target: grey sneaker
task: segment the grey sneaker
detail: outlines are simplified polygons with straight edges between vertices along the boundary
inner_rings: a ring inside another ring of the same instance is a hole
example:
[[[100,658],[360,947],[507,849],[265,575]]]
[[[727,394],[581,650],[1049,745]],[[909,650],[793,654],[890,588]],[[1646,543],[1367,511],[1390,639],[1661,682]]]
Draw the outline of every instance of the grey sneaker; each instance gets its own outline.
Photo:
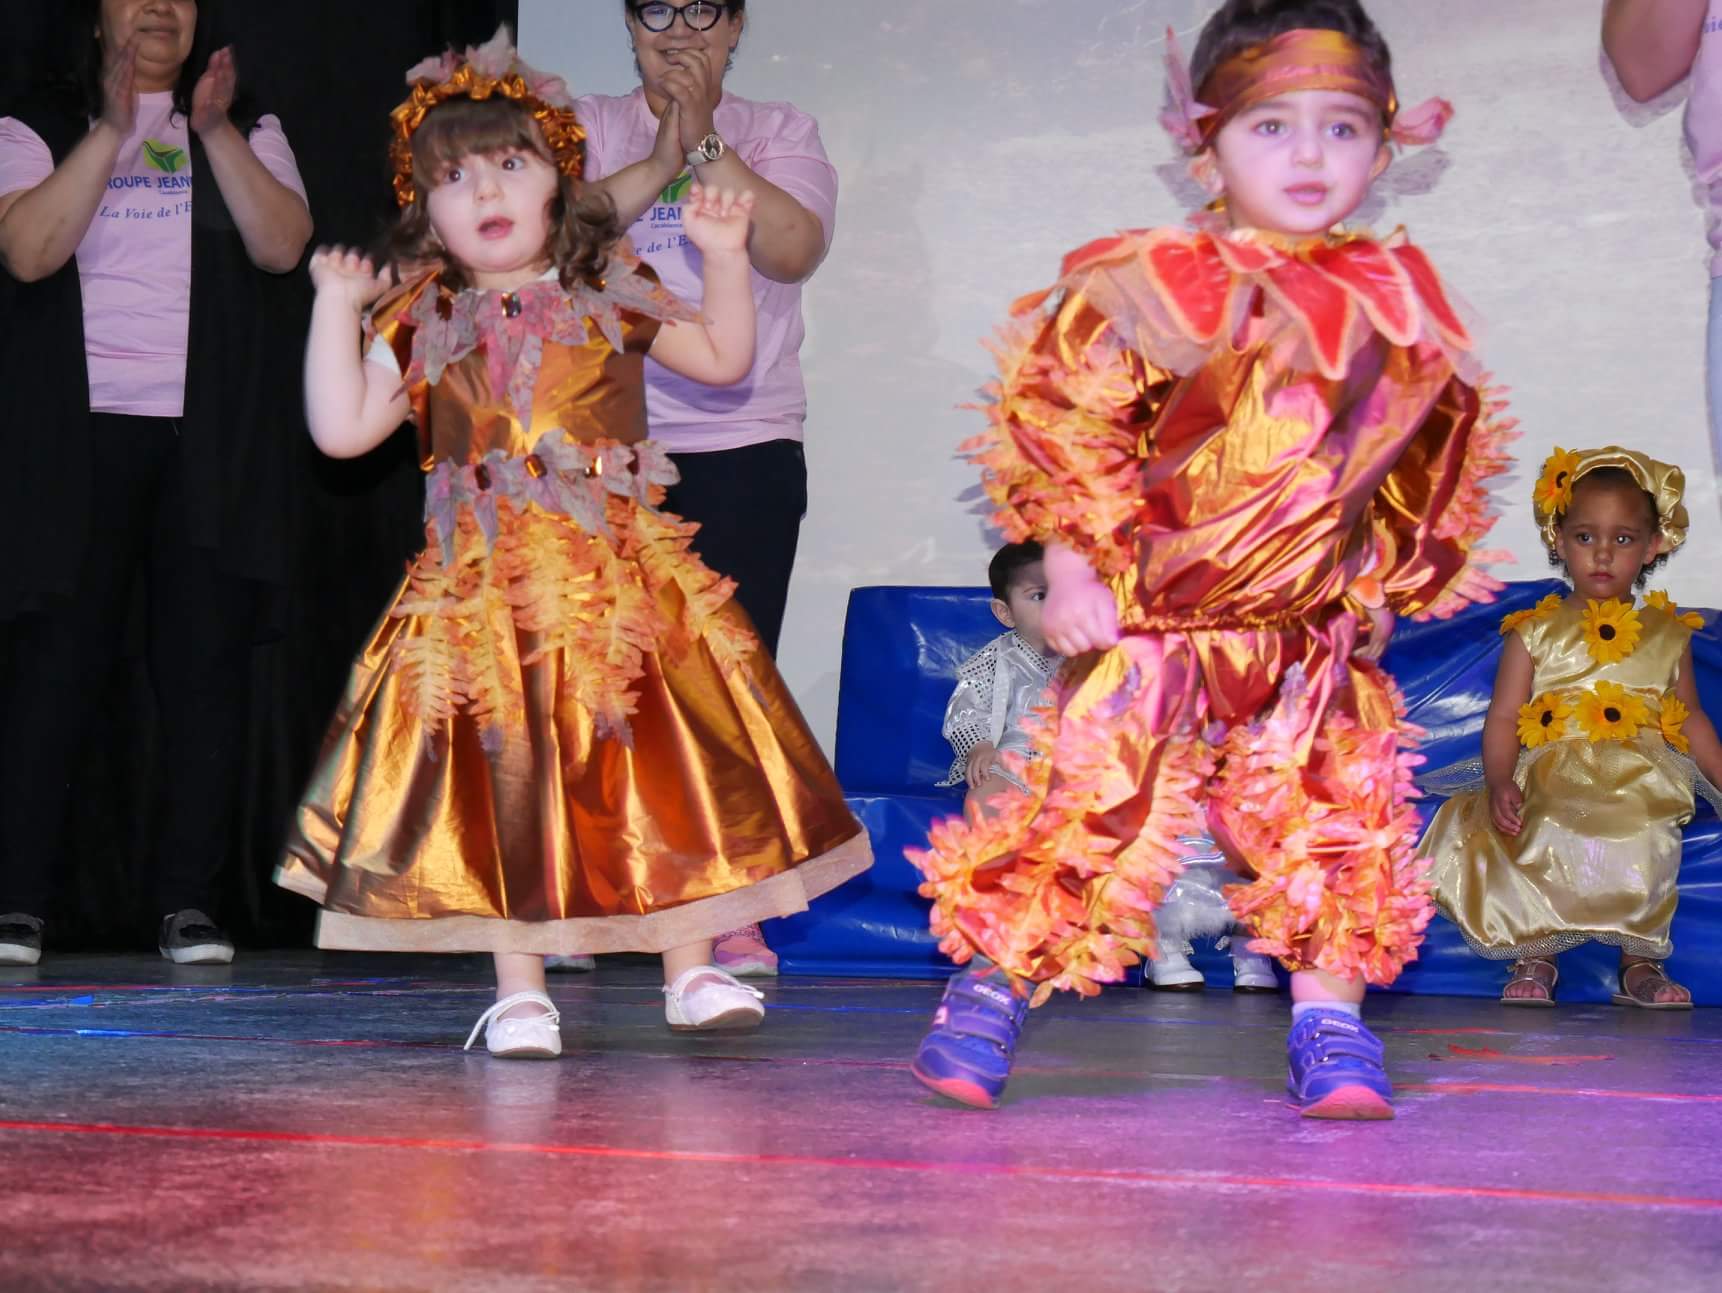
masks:
[[[195,909],[185,909],[164,917],[158,940],[159,950],[164,958],[182,965],[213,965],[230,963],[234,955],[234,947],[230,938],[204,913]]]
[[[33,966],[39,962],[41,956],[43,920],[21,912],[0,915],[0,965]]]

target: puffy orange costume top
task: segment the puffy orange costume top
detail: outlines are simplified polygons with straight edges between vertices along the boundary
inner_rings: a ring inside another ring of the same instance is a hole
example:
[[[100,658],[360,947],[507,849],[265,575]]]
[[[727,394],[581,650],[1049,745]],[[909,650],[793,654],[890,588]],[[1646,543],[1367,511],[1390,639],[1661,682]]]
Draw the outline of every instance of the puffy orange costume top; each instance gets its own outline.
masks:
[[[1123,233],[1072,253],[1056,286],[1019,302],[1000,341],[987,432],[964,446],[979,465],[1005,535],[1061,543],[1082,551],[1118,594],[1123,641],[1072,663],[1056,685],[1029,786],[989,822],[943,822],[916,855],[946,948],[961,961],[977,948],[1011,971],[1052,986],[1092,992],[1152,948],[1152,910],[1178,870],[1177,835],[1209,831],[1254,881],[1230,894],[1237,917],[1285,964],[1388,983],[1414,954],[1431,909],[1414,850],[1407,732],[1390,678],[1353,654],[1363,607],[1385,605],[1401,616],[1443,617],[1497,590],[1478,545],[1493,522],[1484,482],[1506,469],[1511,424],[1473,370],[1471,336],[1425,256],[1404,238],[1340,234],[1300,243],[1245,231],[1172,229]]]

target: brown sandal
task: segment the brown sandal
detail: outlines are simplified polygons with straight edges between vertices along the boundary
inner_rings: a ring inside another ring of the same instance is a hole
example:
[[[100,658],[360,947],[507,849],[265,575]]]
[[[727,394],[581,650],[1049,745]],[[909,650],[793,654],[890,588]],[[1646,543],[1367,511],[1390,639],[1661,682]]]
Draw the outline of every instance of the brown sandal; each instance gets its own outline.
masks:
[[[1618,976],[1621,991],[1610,998],[1613,1004],[1649,1010],[1684,1011],[1693,1009],[1690,993],[1685,1001],[1656,1001],[1653,996],[1661,986],[1683,987],[1669,978],[1662,963],[1654,960],[1640,960],[1622,964]],[[1639,991],[1648,989],[1648,998],[1629,988],[1626,982],[1628,974],[1639,969],[1646,971],[1637,980]]]
[[[1558,966],[1552,961],[1545,958],[1526,958],[1515,962],[1500,1000],[1503,1005],[1518,1007],[1549,1008],[1555,1005],[1555,989],[1559,975]],[[1505,990],[1519,983],[1531,983],[1536,985],[1542,995],[1508,996]],[[1537,972],[1546,968],[1547,977]]]

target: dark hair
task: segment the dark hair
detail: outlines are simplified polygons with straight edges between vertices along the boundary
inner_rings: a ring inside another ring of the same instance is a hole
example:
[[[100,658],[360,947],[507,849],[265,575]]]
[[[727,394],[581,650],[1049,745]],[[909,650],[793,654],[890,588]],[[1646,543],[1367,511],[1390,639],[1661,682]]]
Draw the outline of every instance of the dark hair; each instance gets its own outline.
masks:
[[[104,55],[99,31],[101,23],[101,0],[73,0],[64,27],[67,50],[59,72],[59,86],[77,101],[82,114],[92,120],[102,115],[104,107],[103,72]],[[192,44],[171,94],[174,112],[189,121],[193,92],[212,55],[225,44],[219,0],[199,0]],[[249,133],[260,113],[242,83],[229,115],[242,133]]]
[[[1338,31],[1354,40],[1386,76],[1391,76],[1391,55],[1387,43],[1358,0],[1226,0],[1203,27],[1192,56],[1191,76],[1197,92],[1216,67],[1243,51],[1289,31],[1304,29]]]
[[[1637,493],[1643,500],[1648,514],[1650,529],[1660,530],[1661,518],[1654,494],[1644,489],[1630,471],[1617,467],[1599,467],[1583,474],[1572,486],[1575,501],[1580,490],[1597,487]],[[1652,573],[1667,563],[1672,553],[1665,550],[1644,565],[1634,582],[1634,587],[1644,587]],[[1551,565],[1565,574],[1567,567],[1557,552],[1551,550],[1549,556]],[[1564,526],[1568,509],[1557,516],[1557,524]]]
[[[1045,558],[1042,543],[1032,541],[1006,544],[995,553],[988,566],[988,579],[993,596],[1000,601],[1008,601],[1009,589],[1024,568]]]
[[[456,291],[468,286],[464,269],[449,258],[431,228],[427,198],[447,168],[469,154],[490,155],[511,150],[529,151],[555,167],[556,161],[535,121],[523,106],[500,96],[480,101],[462,97],[449,100],[430,111],[412,138],[415,201],[407,207],[385,237],[385,254],[403,279],[440,265],[443,284]],[[610,251],[623,232],[613,201],[602,191],[583,192],[577,180],[558,171],[558,188],[550,203],[549,230],[543,254],[555,266],[564,289],[572,289],[578,280],[596,281],[607,265]]]

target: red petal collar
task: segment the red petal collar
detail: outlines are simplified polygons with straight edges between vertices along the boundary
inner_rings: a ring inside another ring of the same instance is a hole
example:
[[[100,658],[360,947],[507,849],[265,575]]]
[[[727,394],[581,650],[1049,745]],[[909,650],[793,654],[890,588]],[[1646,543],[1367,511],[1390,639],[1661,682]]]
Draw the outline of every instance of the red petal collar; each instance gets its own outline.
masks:
[[[1065,257],[1059,287],[1073,287],[1090,272],[1136,266],[1175,327],[1190,341],[1206,347],[1229,335],[1257,290],[1300,329],[1321,372],[1332,379],[1342,378],[1364,323],[1394,345],[1407,346],[1426,340],[1450,352],[1470,352],[1474,341],[1426,256],[1399,231],[1382,241],[1366,235],[1339,234],[1295,245],[1255,234],[1183,229],[1131,230],[1090,243]],[[1044,291],[1017,302],[1014,313],[1032,312],[1050,295]]]

